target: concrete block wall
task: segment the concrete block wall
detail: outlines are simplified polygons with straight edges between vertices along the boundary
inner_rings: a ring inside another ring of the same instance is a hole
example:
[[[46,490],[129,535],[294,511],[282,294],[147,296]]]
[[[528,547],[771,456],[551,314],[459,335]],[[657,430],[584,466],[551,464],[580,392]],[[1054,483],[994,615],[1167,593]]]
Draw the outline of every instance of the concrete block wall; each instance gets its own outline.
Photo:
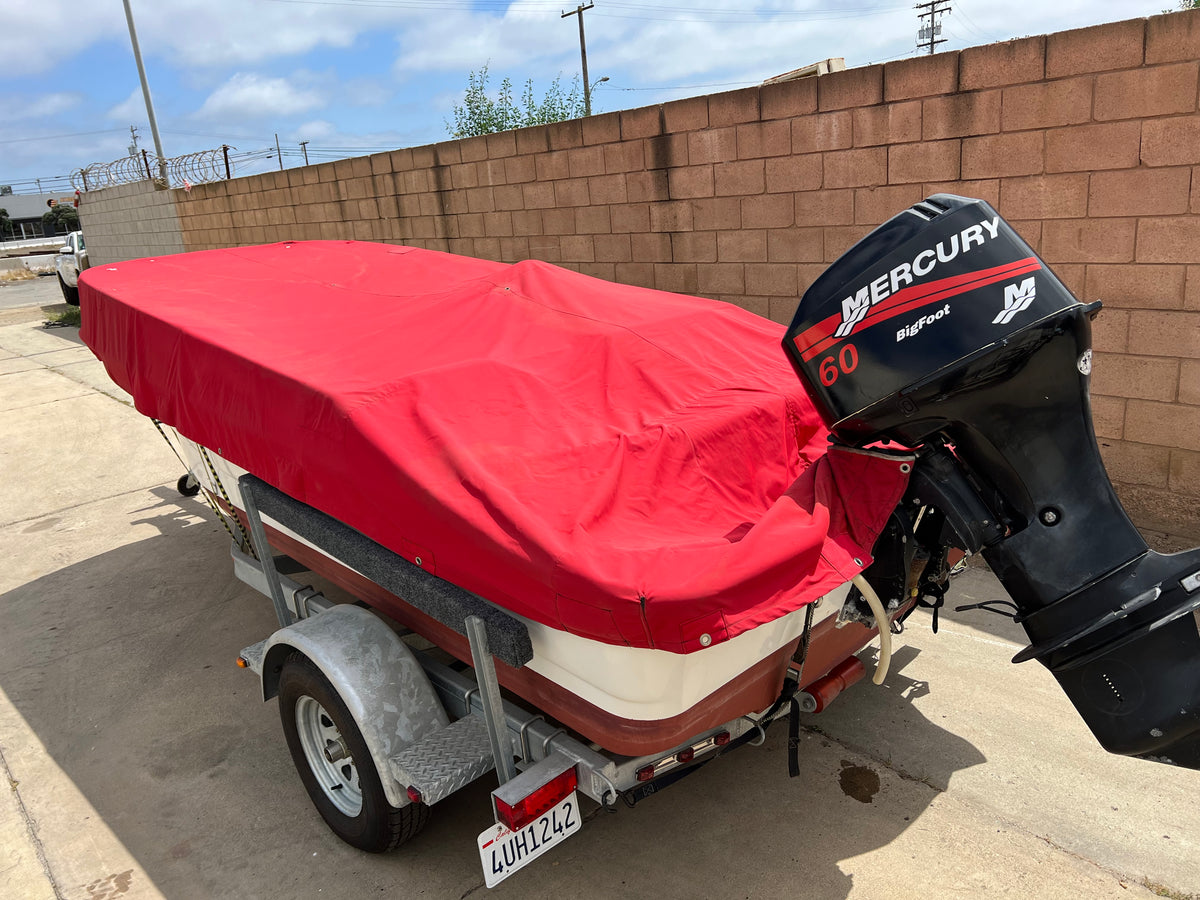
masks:
[[[80,209],[90,261],[94,264],[117,261],[125,259],[182,252],[186,249],[174,190],[156,190],[150,182],[141,182],[84,194]]]
[[[392,241],[505,261],[539,258],[602,278],[727,300],[779,322],[789,321],[803,292],[828,263],[885,219],[932,192],[948,191],[987,199],[1006,217],[1082,300],[1104,299],[1105,310],[1095,323],[1094,416],[1107,465],[1131,514],[1146,529],[1200,539],[1200,224],[1200,12],[1181,12],[854,69],[812,79],[688,99],[546,126],[407,149],[140,197],[154,216],[171,195],[186,250],[294,239],[354,239]],[[90,245],[112,226],[122,237],[102,247],[131,256],[163,251],[130,238],[127,208],[103,209],[110,191],[87,195],[81,208]]]

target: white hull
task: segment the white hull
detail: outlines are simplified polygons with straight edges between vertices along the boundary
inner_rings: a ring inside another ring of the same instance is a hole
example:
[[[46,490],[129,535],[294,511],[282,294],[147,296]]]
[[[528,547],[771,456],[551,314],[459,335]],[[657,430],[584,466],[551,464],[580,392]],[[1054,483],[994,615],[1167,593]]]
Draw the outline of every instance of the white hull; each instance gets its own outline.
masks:
[[[529,628],[534,657],[526,666],[542,677],[610,715],[628,720],[655,722],[680,716],[747,672],[752,666],[795,641],[803,632],[804,614],[803,608],[697,653],[685,654],[601,643],[519,617]],[[246,472],[209,449],[208,458],[233,506],[244,509],[237,481]],[[221,493],[195,443],[176,434],[191,471],[205,490],[218,497]],[[837,613],[850,586],[844,585],[818,601],[814,621],[818,623]],[[264,514],[264,523],[352,572],[351,567]]]

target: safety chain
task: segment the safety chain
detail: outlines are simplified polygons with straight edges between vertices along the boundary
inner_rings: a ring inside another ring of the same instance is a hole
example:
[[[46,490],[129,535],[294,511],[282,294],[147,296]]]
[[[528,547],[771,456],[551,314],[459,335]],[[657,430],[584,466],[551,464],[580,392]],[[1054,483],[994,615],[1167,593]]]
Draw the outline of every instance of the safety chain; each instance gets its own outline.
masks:
[[[244,542],[242,546],[257,560],[259,558],[251,540],[226,491],[213,465],[206,449],[203,445],[196,444],[214,482],[232,515]]]
[[[206,502],[213,511],[235,544],[239,541],[231,529],[225,516],[213,500],[207,491],[201,490],[201,494]],[[176,456],[185,470],[190,472],[188,465],[183,459],[174,444],[166,434],[162,427],[160,420],[154,418],[150,419],[160,434]],[[220,480],[216,479],[217,484],[220,488]],[[224,491],[221,487],[222,494],[224,495]],[[241,528],[241,524],[239,520],[239,528]],[[249,546],[248,540],[245,546]],[[200,451],[204,452],[202,446]],[[213,472],[214,478],[217,478]],[[211,469],[211,463],[209,467]]]
[[[162,437],[186,471],[189,467],[182,457],[173,443],[166,434],[161,425],[161,421],[155,418],[150,419]]]

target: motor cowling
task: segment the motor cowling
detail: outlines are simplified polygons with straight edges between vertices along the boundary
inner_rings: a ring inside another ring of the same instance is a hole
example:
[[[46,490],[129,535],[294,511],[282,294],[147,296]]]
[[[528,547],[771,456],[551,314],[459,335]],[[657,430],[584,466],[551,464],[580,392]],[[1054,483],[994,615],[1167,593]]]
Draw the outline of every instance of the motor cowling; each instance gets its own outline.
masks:
[[[784,341],[784,348],[836,441],[857,447],[886,440],[922,450],[913,487],[946,517],[955,544],[972,553],[980,550],[1012,598],[1032,643],[1014,661],[1037,659],[1050,669],[1107,750],[1200,769],[1200,549],[1167,556],[1150,551],[1118,501],[1099,455],[1090,413],[1091,323],[1100,303],[1081,304],[1016,232],[986,202],[939,193],[896,215],[845,253],[806,291]]]

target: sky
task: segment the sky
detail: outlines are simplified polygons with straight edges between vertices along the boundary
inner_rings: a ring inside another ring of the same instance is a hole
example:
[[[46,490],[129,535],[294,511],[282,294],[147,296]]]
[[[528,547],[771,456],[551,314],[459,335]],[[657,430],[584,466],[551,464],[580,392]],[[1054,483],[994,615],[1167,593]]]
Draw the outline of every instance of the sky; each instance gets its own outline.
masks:
[[[493,87],[505,76],[521,87],[530,78],[539,97],[557,75],[566,86],[580,71],[577,17],[560,16],[575,7],[558,0],[130,0],[167,158],[230,144],[237,175],[277,168],[276,134],[285,168],[302,164],[302,140],[312,162],[447,140],[455,103],[461,103],[469,74],[487,65]],[[915,55],[918,20],[912,1],[878,0],[598,0],[584,14],[590,81],[608,78],[593,91],[593,111],[606,112],[743,87],[821,59],[842,56],[850,67]],[[22,193],[65,189],[76,169],[128,156],[133,125],[141,148],[154,149],[121,0],[0,0],[0,182]],[[1170,0],[952,0],[938,51],[1160,13]]]

